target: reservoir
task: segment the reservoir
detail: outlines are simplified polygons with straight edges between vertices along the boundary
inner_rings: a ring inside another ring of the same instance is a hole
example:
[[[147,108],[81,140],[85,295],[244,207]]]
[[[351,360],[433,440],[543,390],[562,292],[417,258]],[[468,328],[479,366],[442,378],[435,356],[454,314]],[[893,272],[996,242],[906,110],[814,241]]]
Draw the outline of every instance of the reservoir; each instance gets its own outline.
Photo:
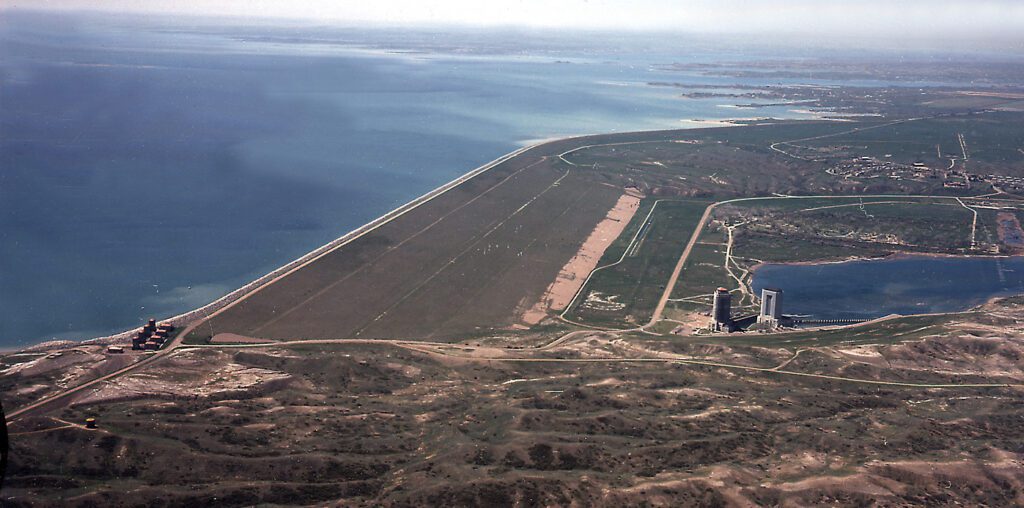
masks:
[[[441,37],[418,31],[362,28],[302,29],[226,25],[217,20],[176,24],[166,19],[76,14],[55,17],[22,13],[0,26],[0,88],[0,348],[19,347],[54,338],[75,340],[113,333],[200,307],[286,263],[491,160],[540,139],[587,133],[691,127],[690,119],[719,119],[737,116],[731,98],[683,99],[678,88],[647,83],[695,82],[722,85],[744,81],[657,66],[699,58],[728,58],[728,54],[694,51],[675,39],[655,55],[647,38],[637,37],[628,51],[620,43],[572,36],[527,48],[517,33],[469,32]],[[807,116],[782,104],[739,114],[793,119]]]
[[[489,161],[536,140],[580,134],[701,126],[693,119],[716,120],[740,116],[807,118],[805,110],[763,99],[726,97],[684,98],[674,82],[726,86],[764,84],[764,78],[707,75],[701,67],[689,69],[674,64],[731,61],[756,44],[742,37],[693,39],[567,34],[540,39],[515,31],[454,31],[443,35],[415,30],[354,27],[229,26],[219,19],[174,19],[75,13],[56,16],[4,11],[0,38],[0,348],[20,347],[51,339],[81,339],[113,333],[200,307],[288,262]],[[805,78],[771,78],[771,83],[809,84]],[[737,102],[763,104],[755,110],[730,108]]]
[[[897,258],[818,264],[767,264],[755,269],[752,285],[756,295],[765,287],[776,287],[784,290],[784,313],[794,315],[809,315],[815,319],[869,319],[892,314],[916,314],[961,311],[980,304],[993,297],[1024,293],[1024,257],[952,257],[902,256]]]

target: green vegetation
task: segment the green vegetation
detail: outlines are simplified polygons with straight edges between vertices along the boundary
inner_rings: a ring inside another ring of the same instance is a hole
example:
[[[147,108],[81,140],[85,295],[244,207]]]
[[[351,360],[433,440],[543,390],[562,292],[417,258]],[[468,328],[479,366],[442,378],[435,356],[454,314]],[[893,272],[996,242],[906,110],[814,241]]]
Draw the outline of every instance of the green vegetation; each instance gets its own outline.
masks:
[[[851,250],[850,246],[846,244],[831,244],[813,243],[801,238],[781,237],[755,233],[738,234],[735,248],[737,256],[774,262],[797,262],[809,260],[840,259],[852,256],[869,257],[877,257],[889,254],[891,250],[879,247],[865,246]]]
[[[606,254],[599,265],[610,267],[595,272],[566,316],[573,320],[595,326],[620,327],[646,322],[664,291],[664,285],[671,274],[679,257],[709,202],[701,200],[663,200],[658,202],[648,222],[644,222],[648,214],[637,213],[629,227],[636,239],[628,248],[617,248]],[[653,205],[653,200],[645,201],[646,209]],[[620,263],[608,266],[622,258]]]
[[[501,164],[377,228],[266,287],[201,325],[190,341],[200,341],[219,332],[262,338],[404,338],[438,340],[460,340],[466,336],[506,329],[519,321],[522,312],[538,301],[566,263],[576,255],[585,239],[621,196],[624,190],[598,182],[581,169],[569,168],[546,154],[564,147],[555,142]]]
[[[657,201],[656,199],[643,199],[634,215],[627,226],[605,251],[599,261],[598,266],[604,266],[618,261],[623,255],[628,247],[632,245],[633,241],[641,227],[648,223],[648,216]],[[645,232],[649,233],[649,229]]]
[[[921,161],[932,167],[943,168],[948,166],[950,157],[962,159],[959,135],[963,134],[969,160],[967,168],[984,173],[1003,174],[1017,174],[1024,169],[1024,154],[1017,149],[1024,146],[1024,117],[1016,112],[988,112],[982,115],[944,116],[900,123],[801,143],[805,146],[815,147],[832,146],[847,146],[859,156],[869,156],[882,159],[889,155],[892,160],[908,163]]]
[[[979,208],[975,237],[975,248],[971,250],[972,211],[952,198],[922,198],[877,197],[873,198],[768,198],[736,202],[718,207],[685,264],[679,280],[673,290],[666,317],[685,320],[690,312],[707,313],[710,309],[710,295],[716,287],[723,286],[734,289],[733,306],[738,313],[753,311],[755,302],[735,278],[748,286],[753,265],[762,262],[794,262],[883,256],[897,252],[914,252],[960,254],[966,253],[983,254],[997,251],[995,211]],[[727,226],[733,226],[732,273],[726,269]],[[976,202],[967,200],[968,207]]]
[[[684,266],[679,279],[670,298],[677,299],[709,295],[719,286],[731,286],[731,280],[724,266],[726,246],[723,236],[719,231],[710,231],[703,234],[698,243],[694,247]],[[720,243],[714,240],[722,240]]]
[[[519,314],[537,300],[624,188],[636,188],[647,196],[631,223],[606,251],[598,266],[622,262],[596,272],[565,317],[590,326],[616,328],[639,325],[648,319],[705,205],[728,198],[758,198],[721,207],[687,262],[667,308],[674,316],[706,310],[706,295],[720,285],[739,290],[733,304],[740,309],[755,302],[743,289],[750,268],[759,261],[805,261],[856,256],[873,257],[895,252],[986,253],[999,251],[993,207],[982,200],[967,200],[979,214],[971,245],[972,210],[951,199],[859,196],[980,194],[991,190],[987,183],[976,181],[970,189],[944,189],[943,179],[895,173],[863,175],[831,172],[840,162],[868,156],[909,165],[940,145],[933,162],[949,163],[945,148],[963,135],[970,155],[967,170],[975,164],[1010,164],[1012,175],[1020,135],[1003,132],[999,126],[1024,124],[1024,115],[1010,113],[950,114],[938,106],[928,106],[939,116],[901,121],[879,118],[849,122],[773,122],[734,128],[647,132],[605,135],[553,142],[510,160],[281,281],[221,315],[188,342],[201,342],[217,331],[276,338],[398,337],[449,340],[499,333],[516,325]],[[733,226],[733,256],[726,270],[726,226]],[[832,198],[773,198],[774,194],[836,196]],[[881,96],[909,100],[901,91],[887,90]],[[649,226],[642,220],[660,199]],[[967,181],[966,175],[956,174],[950,178]]]
[[[199,329],[195,329],[186,336],[182,341],[182,345],[198,345],[209,344],[213,336],[211,332]]]
[[[731,206],[726,221],[745,224],[737,228],[735,256],[765,261],[804,261],[855,256],[870,257],[897,251],[910,251],[944,253],[970,253],[973,212],[954,200],[937,201],[877,199],[848,204],[825,205],[780,211],[765,207],[743,211],[742,203]],[[990,251],[993,244],[977,243],[975,251]],[[983,220],[990,216],[981,216],[979,226],[989,227]],[[977,242],[992,237],[975,235]]]

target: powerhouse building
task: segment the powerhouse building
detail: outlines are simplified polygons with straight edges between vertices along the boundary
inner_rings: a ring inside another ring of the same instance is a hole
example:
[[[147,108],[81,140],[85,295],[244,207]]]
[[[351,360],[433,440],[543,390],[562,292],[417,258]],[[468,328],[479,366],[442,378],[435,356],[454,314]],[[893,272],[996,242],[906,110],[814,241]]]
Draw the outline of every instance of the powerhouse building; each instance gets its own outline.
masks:
[[[763,288],[761,294],[761,305],[760,312],[757,319],[758,323],[766,324],[772,327],[778,326],[783,318],[782,311],[782,301],[783,293],[781,289],[773,288]]]

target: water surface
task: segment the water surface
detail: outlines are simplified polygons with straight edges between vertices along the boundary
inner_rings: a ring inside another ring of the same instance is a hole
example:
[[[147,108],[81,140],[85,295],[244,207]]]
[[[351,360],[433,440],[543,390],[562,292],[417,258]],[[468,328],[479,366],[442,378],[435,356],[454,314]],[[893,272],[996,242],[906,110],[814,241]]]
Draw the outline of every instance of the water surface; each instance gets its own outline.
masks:
[[[869,319],[892,314],[914,314],[959,311],[978,305],[993,297],[1024,293],[1024,257],[944,257],[909,256],[891,259],[866,260],[810,265],[782,264],[767,264],[755,269],[752,284],[757,295],[764,286],[784,289],[784,314],[809,315],[817,319]]]
[[[794,118],[805,116],[784,106],[745,111],[722,107],[728,99],[681,99],[676,88],[648,86],[650,82],[765,84],[749,78],[724,78],[664,69],[664,64],[758,58],[766,50],[754,42],[703,39],[498,31],[431,33],[421,31],[318,27],[230,26],[221,21],[88,15],[50,15],[5,10],[0,35],[0,348],[54,338],[79,339],[124,330],[147,318],[173,315],[202,305],[448,181],[531,140],[576,134],[686,127],[691,119],[718,119],[750,115]]]

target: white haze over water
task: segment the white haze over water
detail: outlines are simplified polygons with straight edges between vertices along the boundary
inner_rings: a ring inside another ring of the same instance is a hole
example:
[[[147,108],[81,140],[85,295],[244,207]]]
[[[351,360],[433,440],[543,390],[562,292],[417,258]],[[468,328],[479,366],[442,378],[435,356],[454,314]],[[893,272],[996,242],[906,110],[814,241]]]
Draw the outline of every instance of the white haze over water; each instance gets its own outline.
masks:
[[[971,45],[983,40],[1000,41],[1010,47],[1020,47],[1024,24],[1024,3],[1016,0],[787,0],[783,1],[727,0],[518,0],[491,1],[451,0],[444,1],[388,0],[365,1],[305,0],[299,2],[284,0],[44,0],[30,5],[13,3],[13,7],[65,10],[104,10],[114,12],[307,20],[322,23],[339,22],[396,25],[442,24],[495,26],[504,25],[569,29],[667,30],[694,33],[804,34],[830,37],[885,38],[887,42],[918,39],[941,41],[950,46]]]

